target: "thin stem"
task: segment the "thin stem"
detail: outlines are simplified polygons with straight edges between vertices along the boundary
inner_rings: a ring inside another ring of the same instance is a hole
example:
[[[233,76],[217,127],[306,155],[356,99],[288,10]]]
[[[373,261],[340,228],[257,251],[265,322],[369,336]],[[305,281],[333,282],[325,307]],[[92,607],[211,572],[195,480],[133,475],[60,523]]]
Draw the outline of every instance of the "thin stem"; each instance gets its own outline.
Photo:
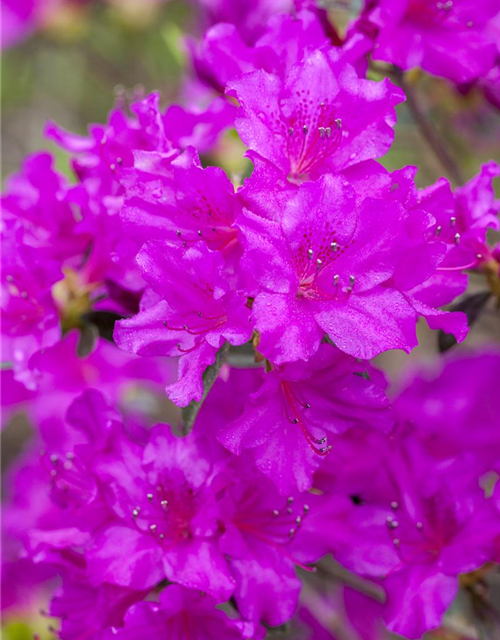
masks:
[[[184,436],[190,433],[194,425],[194,423],[203,403],[211,390],[218,376],[221,369],[227,358],[230,344],[226,342],[217,352],[214,364],[207,367],[203,374],[203,396],[200,402],[193,401],[186,407],[182,409],[181,416],[181,430]]]
[[[399,69],[395,67],[393,75],[403,90],[407,98],[407,103],[413,118],[421,133],[453,181],[458,185],[464,184],[464,180],[460,168],[448,151],[436,129],[432,124],[428,116],[425,112],[411,83],[407,82],[403,72]]]

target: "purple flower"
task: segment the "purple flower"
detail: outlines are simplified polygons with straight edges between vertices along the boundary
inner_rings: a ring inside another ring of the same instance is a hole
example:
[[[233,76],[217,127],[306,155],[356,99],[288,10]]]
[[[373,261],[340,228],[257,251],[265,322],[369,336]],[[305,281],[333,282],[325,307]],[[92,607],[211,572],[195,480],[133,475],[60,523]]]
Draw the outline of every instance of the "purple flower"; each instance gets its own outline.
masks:
[[[252,327],[249,321],[250,311],[245,305],[246,300],[236,292],[232,291],[224,274],[224,262],[220,253],[210,251],[202,241],[184,249],[176,245],[158,241],[147,243],[138,256],[138,260],[146,280],[154,291],[154,303],[129,320],[118,321],[115,333],[116,342],[122,349],[144,356],[160,355],[179,356],[179,381],[167,388],[168,396],[177,404],[185,407],[192,399],[201,400],[203,391],[202,374],[206,367],[214,362],[217,351],[225,341],[235,345],[242,345],[252,337]]]
[[[294,11],[295,4],[293,0],[257,0],[257,2],[250,0],[243,0],[237,6],[230,0],[200,0],[199,4],[204,8],[207,14],[207,18],[210,24],[223,23],[235,24],[245,40],[251,45],[255,42],[256,38],[262,33],[263,26],[267,24],[272,16],[287,12]]]
[[[27,36],[32,29],[37,26],[41,18],[42,11],[46,3],[42,0],[5,0],[1,6],[1,19],[2,23],[1,36],[1,49],[15,45],[20,40]]]
[[[139,589],[149,589],[165,578],[188,587],[206,591],[222,600],[230,595],[235,586],[218,545],[220,534],[217,507],[211,485],[216,469],[193,437],[179,439],[172,436],[167,425],[159,425],[151,431],[149,441],[145,449],[124,438],[116,438],[113,450],[96,461],[94,465],[96,476],[108,489],[107,500],[115,515],[101,530],[87,554],[90,575],[95,585],[104,582]]]
[[[221,96],[217,96],[206,106],[197,107],[190,104],[190,108],[185,108],[179,105],[173,105],[169,107],[164,116],[164,124],[166,133],[174,146],[183,149],[191,146],[196,148],[201,153],[208,153],[213,149],[224,131],[233,126],[236,109],[234,105]]]
[[[392,143],[395,118],[394,106],[404,99],[400,90],[387,80],[377,83],[359,78],[353,67],[332,49],[327,52],[316,50],[305,55],[303,60],[292,66],[285,79],[260,69],[228,83],[228,93],[235,96],[241,104],[236,121],[237,132],[249,149],[275,165],[284,175],[296,181],[316,177],[328,171],[339,171],[362,161],[379,157],[385,153]]]
[[[459,574],[470,572],[493,558],[500,525],[500,517],[478,483],[481,473],[475,465],[470,465],[466,449],[456,457],[440,460],[430,456],[418,441],[418,428],[402,424],[398,436],[387,439],[379,435],[376,442],[352,437],[348,449],[362,470],[360,476],[355,468],[336,469],[336,477],[321,483],[324,490],[347,491],[356,497],[356,506],[348,517],[351,528],[351,543],[338,549],[336,558],[349,568],[367,577],[378,579],[387,593],[387,601],[382,611],[388,630],[413,638],[419,637],[426,631],[439,625],[442,617],[457,592]],[[426,400],[424,395],[419,406],[414,405],[412,419]],[[457,447],[461,436],[455,436]]]
[[[499,436],[500,420],[495,402],[497,382],[500,371],[500,353],[494,349],[449,359],[435,367],[426,369],[422,368],[414,372],[394,403],[399,422],[411,424],[418,430],[418,436],[432,455],[439,459],[446,459],[466,453],[472,456],[468,463],[469,468],[475,469],[478,475],[492,470],[498,463]]]
[[[31,155],[24,161],[22,171],[7,181],[6,191],[1,200],[5,224],[24,228],[23,243],[36,249],[47,259],[67,260],[77,256],[87,249],[91,239],[83,221],[88,215],[88,196],[81,185],[69,187],[63,177],[53,170],[53,159],[47,152]]]
[[[262,621],[273,626],[285,623],[295,612],[301,583],[295,574],[295,566],[311,571],[307,564],[318,560],[325,553],[324,537],[328,538],[329,551],[346,532],[341,524],[351,507],[350,501],[324,499],[305,493],[291,492],[286,499],[279,494],[271,482],[250,468],[244,473],[244,462],[239,460],[228,470],[238,477],[239,482],[232,480],[221,499],[221,513],[226,530],[221,540],[221,548],[228,557],[228,562],[237,585],[234,596],[241,614],[249,620]]]
[[[468,82],[487,73],[493,66],[495,54],[494,41],[488,32],[488,23],[498,12],[498,3],[493,0],[446,0],[438,2],[434,0],[368,0],[365,4],[365,9],[356,26],[357,30],[372,36],[375,44],[372,55],[374,59],[390,62],[405,70],[420,67],[431,74],[444,77],[458,83]]]
[[[328,344],[322,344],[317,354],[306,363],[299,362],[278,367],[266,374],[260,388],[250,395],[242,415],[236,420],[223,427],[218,436],[220,442],[237,455],[249,448],[259,469],[274,482],[283,495],[291,491],[308,489],[312,483],[312,475],[321,460],[331,449],[327,439],[328,435],[341,433],[352,427],[368,425],[383,430],[391,427],[391,417],[388,410],[389,403],[382,388],[366,379],[367,366],[344,354]]]
[[[126,614],[123,627],[115,627],[104,636],[104,640],[115,638],[119,640],[143,640],[145,629],[150,637],[167,638],[171,640],[183,640],[188,637],[192,640],[205,640],[209,638],[224,640],[240,640],[244,638],[261,638],[264,630],[257,632],[253,625],[239,620],[229,618],[227,614],[215,608],[217,601],[208,595],[189,589],[175,585],[167,587],[161,594],[159,602],[148,601],[133,605]]]
[[[31,374],[27,369],[27,363],[31,355],[39,349],[53,345],[61,336],[58,312],[52,296],[51,288],[62,276],[59,265],[53,261],[44,259],[32,248],[25,246],[23,240],[24,234],[22,229],[18,229],[2,237],[2,273],[1,277],[2,291],[2,360],[11,363],[18,380],[30,388],[34,388],[34,382]]]
[[[494,161],[483,165],[479,174],[452,193],[448,181],[442,178],[434,185],[419,192],[419,204],[434,215],[436,221],[434,232],[443,241],[449,245],[447,258],[441,267],[458,267],[469,268],[482,261],[486,248],[486,234],[489,229],[499,229],[500,201],[496,200],[492,181],[500,175],[500,168]]]
[[[169,156],[154,153],[138,155],[135,168],[125,172],[122,180],[126,192],[124,209],[121,214],[125,229],[135,234],[137,242],[156,239],[167,240],[185,247],[204,240],[210,249],[219,250],[225,255],[237,248],[237,230],[233,225],[240,208],[233,186],[223,170],[218,167],[202,168],[197,152],[190,148],[171,163]]]
[[[443,255],[440,243],[426,237],[429,220],[422,212],[407,212],[396,200],[366,198],[358,202],[351,186],[339,177],[323,176],[319,181],[302,185],[276,215],[277,220],[267,220],[246,210],[240,219],[239,226],[244,236],[245,252],[241,267],[257,281],[252,311],[256,327],[261,335],[259,349],[268,358],[277,364],[311,357],[317,350],[325,334],[344,352],[367,360],[387,349],[399,348],[408,352],[416,345],[415,326],[417,314],[426,314],[429,309],[417,310],[410,290],[432,275]],[[464,338],[463,319],[459,317],[454,328],[459,338]],[[418,262],[408,260],[411,255],[420,256]]]
[[[85,575],[73,575],[70,571],[64,576],[62,585],[55,593],[51,600],[48,615],[61,619],[58,635],[61,640],[95,640],[103,638],[103,634],[112,626],[122,626],[124,616],[130,605],[142,599],[147,594],[143,592],[107,584],[96,587],[90,585]]]
[[[51,432],[55,432],[55,439],[61,435],[58,423],[62,424],[67,410],[75,397],[87,388],[98,388],[111,403],[123,403],[128,393],[139,387],[144,394],[152,395],[163,391],[165,384],[175,378],[173,363],[155,359],[145,363],[143,359],[126,354],[114,345],[102,339],[98,339],[93,351],[87,357],[78,357],[77,350],[79,335],[77,331],[71,331],[52,346],[44,348],[37,352],[29,359],[27,371],[35,389],[30,395],[22,384],[17,392],[21,396],[16,400],[11,394],[17,390],[11,388],[10,397],[2,397],[2,404],[6,400],[12,409],[23,409],[46,438],[50,437]]]

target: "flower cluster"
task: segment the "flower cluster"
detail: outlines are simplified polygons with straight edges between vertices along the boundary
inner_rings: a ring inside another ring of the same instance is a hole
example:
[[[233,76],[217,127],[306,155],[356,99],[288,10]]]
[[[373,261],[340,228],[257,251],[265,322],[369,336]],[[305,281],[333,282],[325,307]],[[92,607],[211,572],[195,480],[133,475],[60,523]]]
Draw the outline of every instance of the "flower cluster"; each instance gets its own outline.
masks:
[[[27,158],[20,173],[10,178],[3,197],[2,310],[4,416],[23,409],[37,428],[32,442],[9,472],[11,490],[4,507],[6,607],[23,611],[45,598],[43,613],[62,640],[263,638],[269,629],[292,621],[289,637],[334,638],[330,615],[344,616],[360,638],[384,638],[391,631],[414,639],[440,625],[465,576],[500,561],[500,420],[494,391],[500,376],[500,351],[493,349],[450,359],[433,369],[419,369],[397,394],[371,360],[390,349],[410,353],[416,346],[419,319],[454,343],[464,341],[468,331],[466,306],[444,309],[467,290],[469,272],[484,278],[488,288],[484,301],[500,297],[500,247],[491,245],[489,232],[500,228],[493,184],[500,167],[490,161],[468,182],[454,189],[445,177],[423,189],[417,187],[415,166],[389,171],[379,162],[393,144],[397,105],[406,99],[401,87],[388,78],[376,82],[367,76],[367,55],[405,69],[417,66],[461,83],[487,78],[499,53],[492,44],[495,2],[371,1],[341,41],[324,11],[307,2],[259,2],[236,14],[232,3],[205,1],[212,25],[199,42],[190,42],[193,78],[210,100],[204,112],[175,105],[163,112],[156,92],[130,104],[120,95],[106,125],[92,125],[87,136],[76,136],[49,122],[45,134],[71,155],[72,183],[57,172],[51,155],[42,151]],[[207,162],[222,133],[234,127],[254,168],[241,181]],[[326,589],[331,554],[357,589]]]

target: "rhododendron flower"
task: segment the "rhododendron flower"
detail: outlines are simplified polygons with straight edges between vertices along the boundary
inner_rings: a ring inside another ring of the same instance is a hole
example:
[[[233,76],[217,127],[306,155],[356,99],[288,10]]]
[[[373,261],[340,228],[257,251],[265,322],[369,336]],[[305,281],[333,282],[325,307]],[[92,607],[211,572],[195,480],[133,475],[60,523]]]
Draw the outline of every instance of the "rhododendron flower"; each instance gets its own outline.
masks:
[[[359,78],[353,67],[332,51],[316,50],[304,56],[303,60],[292,66],[285,78],[259,70],[228,83],[228,92],[237,98],[241,106],[236,119],[236,127],[242,140],[251,150],[272,163],[286,176],[299,181],[308,177],[314,178],[328,171],[340,171],[357,163],[382,156],[392,143],[395,120],[394,107],[404,99],[400,90],[387,80],[379,83]]]
[[[89,246],[90,238],[85,228],[88,215],[88,196],[84,188],[80,185],[69,187],[64,178],[53,170],[53,158],[47,153],[39,153],[28,157],[25,161],[21,172],[8,180],[6,194],[1,198],[4,224],[22,227],[24,231],[23,242],[27,245],[37,249],[46,259],[65,260],[78,256]]]
[[[300,589],[300,581],[295,574],[294,565],[310,571],[306,563],[314,562],[337,544],[346,544],[347,530],[342,524],[352,506],[349,500],[320,500],[318,496],[292,491],[286,498],[280,495],[268,480],[254,471],[250,470],[235,482],[229,484],[221,501],[221,515],[226,530],[220,541],[221,548],[228,557],[228,562],[237,585],[234,595],[239,610],[245,618],[257,621],[262,620],[272,626],[282,624],[289,619],[295,610]],[[236,463],[230,471],[241,473]]]
[[[350,568],[363,575],[379,579],[387,594],[387,602],[382,612],[388,629],[412,638],[420,637],[424,631],[438,626],[445,611],[455,596],[458,587],[457,574],[473,571],[492,558],[495,539],[499,533],[500,519],[493,509],[492,501],[486,498],[473,469],[464,473],[464,463],[459,457],[450,463],[438,464],[422,450],[415,438],[379,444],[378,454],[379,463],[366,479],[359,495],[359,503],[350,515],[353,537],[352,546],[340,548],[337,557]],[[366,458],[373,457],[373,449],[358,441],[357,455]]]
[[[373,428],[388,429],[391,425],[388,401],[382,388],[364,377],[367,371],[365,364],[360,363],[327,344],[323,344],[316,355],[306,363],[299,362],[278,367],[264,376],[261,387],[250,396],[243,414],[236,420],[224,426],[218,436],[220,441],[234,453],[239,454],[246,449],[250,449],[259,469],[274,482],[283,495],[298,489],[302,491],[311,486],[312,474],[331,447],[328,443],[328,435],[341,433],[353,426],[368,424]]]
[[[496,51],[494,41],[488,32],[488,22],[499,12],[498,4],[492,0],[372,0],[366,0],[364,11],[356,26],[358,30],[373,36],[375,44],[372,55],[374,59],[390,62],[405,70],[420,67],[432,74],[445,77],[458,83],[468,82],[487,73],[493,65]]]
[[[237,230],[234,226],[234,221],[240,210],[240,206],[231,183],[223,170],[217,167],[202,168],[196,150],[189,148],[171,163],[169,158],[159,154],[140,154],[135,168],[125,172],[122,181],[125,186],[125,203],[121,215],[125,229],[134,233],[135,237],[147,240],[157,237],[187,247],[204,240],[210,249],[220,250],[225,256],[237,247]]]
[[[482,166],[480,173],[452,194],[448,181],[443,178],[435,184],[419,192],[419,203],[423,208],[431,211],[436,219],[435,234],[450,247],[446,260],[441,267],[456,267],[469,268],[482,261],[488,229],[499,229],[499,221],[500,201],[496,200],[492,181],[500,175],[500,167],[493,161]]]
[[[164,637],[174,640],[183,640],[187,637],[193,640],[204,640],[208,638],[216,638],[222,640],[240,640],[244,638],[258,638],[263,637],[263,630],[258,633],[251,624],[228,617],[224,612],[215,608],[217,601],[208,595],[193,590],[174,585],[169,587],[161,593],[159,603],[150,601],[134,604],[126,613],[123,626],[114,627],[104,636],[105,640],[116,638],[126,640],[143,640],[145,628],[154,637]]]
[[[478,474],[488,472],[497,464],[500,441],[499,427],[500,421],[495,400],[496,381],[500,371],[500,353],[496,351],[488,351],[450,359],[436,368],[417,370],[399,395],[395,404],[398,420],[412,425],[418,432],[419,437],[431,454],[439,459],[445,459],[460,454],[465,451],[473,453],[473,459],[468,461],[469,468],[475,468]],[[481,425],[479,430],[476,425]]]
[[[180,440],[172,436],[167,425],[159,425],[153,429],[145,449],[123,438],[117,440],[113,451],[96,461],[95,474],[108,488],[108,501],[115,514],[115,519],[109,521],[96,537],[93,547],[87,553],[90,574],[94,583],[109,582],[116,585],[139,588],[150,588],[165,578],[208,592],[220,599],[226,599],[234,589],[234,584],[218,545],[220,531],[217,518],[217,507],[211,485],[216,469],[193,438]]]
[[[325,176],[314,183],[304,184],[288,201],[281,212],[276,212],[276,220],[268,220],[246,211],[238,223],[244,235],[245,252],[242,267],[252,274],[259,286],[252,308],[255,325],[261,335],[259,348],[265,356],[277,364],[311,357],[317,350],[325,334],[342,350],[351,355],[365,359],[373,357],[385,349],[399,348],[408,352],[416,345],[415,326],[418,310],[411,296],[411,288],[429,278],[442,257],[440,242],[429,247],[424,235],[427,219],[417,212],[407,213],[397,202],[367,198],[357,205],[354,190],[339,177]],[[419,246],[427,250],[419,264],[405,262],[406,252]],[[456,330],[458,337],[464,337],[464,327],[459,324]],[[416,242],[413,236],[416,229],[420,234]],[[379,226],[383,217],[385,226]]]
[[[53,345],[42,349],[34,354],[29,360],[27,370],[35,390],[30,393],[25,387],[13,388],[15,381],[3,384],[2,406],[7,404],[10,411],[22,409],[47,437],[54,428],[59,435],[57,423],[64,419],[66,412],[74,397],[87,388],[98,388],[111,403],[119,403],[126,399],[128,391],[138,388],[143,392],[163,391],[165,384],[175,378],[175,368],[171,363],[154,359],[147,362],[141,358],[135,357],[125,353],[104,339],[98,339],[93,352],[84,357],[78,357],[77,350],[79,335],[74,329]],[[18,393],[17,399],[13,393]]]
[[[51,600],[50,607],[48,613],[51,617],[60,618],[60,625],[58,634],[61,640],[77,640],[81,638],[102,638],[102,634],[114,626],[121,626],[125,614],[128,608],[146,595],[144,592],[124,588],[109,584],[104,584],[98,587],[94,587],[89,584],[84,572],[67,571],[63,579],[63,584],[56,592]]]
[[[179,381],[167,388],[170,398],[183,407],[193,399],[200,400],[203,392],[202,374],[206,367],[214,362],[217,351],[225,341],[239,346],[249,340],[252,334],[252,327],[249,321],[250,311],[245,305],[245,299],[236,292],[231,291],[228,282],[224,277],[224,263],[220,253],[210,251],[202,241],[185,249],[176,245],[158,241],[147,243],[137,258],[145,278],[154,291],[153,304],[143,309],[136,317],[116,323],[115,339],[121,348],[143,356],[160,355],[179,356]]]
[[[2,360],[11,363],[17,378],[32,389],[34,385],[31,375],[26,368],[29,357],[39,349],[53,345],[61,336],[58,313],[50,288],[63,277],[57,262],[40,259],[39,254],[33,249],[23,245],[23,230],[18,229],[13,233],[2,237],[3,250],[1,258],[2,262]]]
[[[23,38],[36,26],[43,16],[43,11],[45,3],[41,0],[7,0],[1,4],[1,19],[2,23],[1,36],[1,49],[14,45],[19,40]]]

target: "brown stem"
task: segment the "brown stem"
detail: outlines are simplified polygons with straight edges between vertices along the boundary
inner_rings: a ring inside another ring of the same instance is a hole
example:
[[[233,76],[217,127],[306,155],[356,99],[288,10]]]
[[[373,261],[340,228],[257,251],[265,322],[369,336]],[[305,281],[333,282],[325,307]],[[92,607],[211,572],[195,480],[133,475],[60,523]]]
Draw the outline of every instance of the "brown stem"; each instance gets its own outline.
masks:
[[[403,72],[399,69],[395,68],[393,74],[395,78],[406,95],[408,107],[416,124],[424,138],[448,173],[453,182],[457,185],[463,184],[464,180],[460,168],[448,151],[436,129],[431,122],[427,114],[424,110],[412,85],[406,79]]]

